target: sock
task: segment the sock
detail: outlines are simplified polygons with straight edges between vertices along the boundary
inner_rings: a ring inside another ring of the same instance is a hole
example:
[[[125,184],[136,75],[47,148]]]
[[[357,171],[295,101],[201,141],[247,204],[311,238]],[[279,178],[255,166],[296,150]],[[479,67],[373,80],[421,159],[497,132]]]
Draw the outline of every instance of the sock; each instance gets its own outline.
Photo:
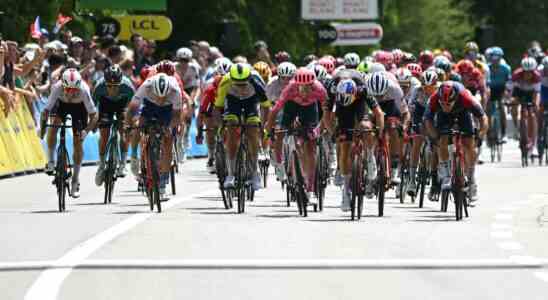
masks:
[[[127,158],[127,152],[122,152],[121,155],[121,164],[124,165],[126,164]]]
[[[345,192],[349,192],[351,188],[350,179],[351,181],[351,176],[349,175],[343,175],[344,185],[344,190]]]
[[[410,169],[410,176],[411,180],[415,180],[415,176],[416,174],[417,168],[416,166],[412,166]]]
[[[72,182],[79,182],[79,178],[81,166],[81,164],[74,164],[73,169],[74,174],[73,175]]]

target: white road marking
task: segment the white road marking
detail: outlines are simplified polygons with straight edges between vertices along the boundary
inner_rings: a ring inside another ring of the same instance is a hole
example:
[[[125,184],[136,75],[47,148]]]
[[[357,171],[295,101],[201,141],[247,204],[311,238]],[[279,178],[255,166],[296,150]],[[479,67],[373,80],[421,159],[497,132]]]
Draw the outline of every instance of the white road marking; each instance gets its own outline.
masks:
[[[539,272],[534,272],[534,274],[537,278],[542,280],[546,282],[548,282],[548,272],[543,272],[537,271]]]
[[[503,207],[499,208],[499,211],[507,212],[511,212],[519,209],[521,207],[513,206],[505,206],[507,207]]]
[[[504,242],[499,242],[498,245],[501,249],[506,250],[520,250],[523,248],[521,244],[517,242],[511,241],[508,241]]]
[[[548,268],[548,258],[539,258],[520,256],[515,256],[508,259],[185,259],[163,260],[132,259],[118,260],[88,260],[84,259],[78,262],[43,261],[9,262],[0,262],[0,271],[46,269],[67,271],[75,268],[86,269],[217,269],[394,269],[417,268],[445,269],[456,268]],[[41,299],[50,299],[43,296]]]
[[[52,300],[56,299],[61,285],[66,278],[75,266],[82,262],[94,252],[117,237],[125,233],[134,227],[156,214],[154,213],[144,213],[134,215],[124,220],[110,228],[98,234],[84,242],[78,245],[56,261],[60,265],[65,265],[68,267],[49,269],[41,273],[38,278],[27,292],[24,299],[27,300]],[[177,199],[173,199],[162,205],[165,210],[170,208],[194,197],[201,196],[211,193],[211,191],[205,191]]]
[[[512,220],[513,216],[512,214],[504,213],[499,213],[495,215],[495,220]]]
[[[511,229],[513,225],[501,223],[492,223],[491,226],[492,230],[500,230]]]
[[[508,239],[512,238],[512,231],[492,231],[491,233],[491,237],[501,239]]]

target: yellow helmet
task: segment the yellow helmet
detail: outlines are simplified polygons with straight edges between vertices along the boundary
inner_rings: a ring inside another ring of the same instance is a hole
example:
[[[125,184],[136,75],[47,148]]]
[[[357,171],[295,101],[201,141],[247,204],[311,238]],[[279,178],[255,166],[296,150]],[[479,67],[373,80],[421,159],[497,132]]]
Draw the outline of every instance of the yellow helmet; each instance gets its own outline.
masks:
[[[230,68],[229,74],[231,79],[237,81],[244,81],[248,79],[250,77],[251,73],[251,68],[249,64],[241,63],[235,63],[237,64],[233,64]]]
[[[253,65],[253,67],[260,75],[265,82],[268,82],[272,74],[272,72],[269,65],[261,60]]]
[[[470,52],[479,52],[479,47],[476,42],[470,41],[472,42],[468,42],[465,44],[464,51],[465,53]]]

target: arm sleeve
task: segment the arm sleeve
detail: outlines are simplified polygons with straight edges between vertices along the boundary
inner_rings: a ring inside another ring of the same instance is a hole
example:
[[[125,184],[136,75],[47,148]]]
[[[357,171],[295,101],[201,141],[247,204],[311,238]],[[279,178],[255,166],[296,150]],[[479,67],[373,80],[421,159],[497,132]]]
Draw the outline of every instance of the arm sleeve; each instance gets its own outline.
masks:
[[[82,96],[83,97],[82,101],[84,104],[89,115],[97,112],[95,105],[92,99],[89,87],[86,85],[85,85],[82,90],[83,91]]]
[[[277,101],[275,105],[272,109],[272,113],[276,114],[278,111],[282,109],[285,104],[288,100],[291,93],[292,84],[289,84],[283,89],[279,99]]]
[[[424,117],[424,119],[431,121],[433,121],[435,113],[437,112],[438,108],[438,102],[439,100],[436,92],[430,97],[429,104],[427,107]]]
[[[460,97],[462,101],[464,107],[468,110],[477,118],[481,117],[486,114],[481,105],[471,94],[468,90],[462,90],[460,93]]]
[[[224,108],[224,104],[226,96],[227,96],[230,85],[228,77],[223,77],[223,78],[219,84],[215,98],[215,104],[214,102],[215,107],[220,108]]]
[[[46,104],[45,110],[50,111],[54,108],[56,104],[60,97],[61,93],[61,89],[60,85],[55,85],[52,89],[52,90],[49,96],[47,106]]]

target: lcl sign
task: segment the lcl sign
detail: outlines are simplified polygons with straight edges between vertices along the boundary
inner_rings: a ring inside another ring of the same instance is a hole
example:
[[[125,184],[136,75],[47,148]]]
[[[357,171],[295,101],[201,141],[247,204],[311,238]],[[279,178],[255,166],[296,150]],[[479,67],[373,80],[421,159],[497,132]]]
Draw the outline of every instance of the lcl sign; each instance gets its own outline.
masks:
[[[120,22],[121,26],[120,34],[118,35],[118,39],[123,40],[129,40],[132,34],[138,33],[146,39],[157,40],[165,40],[171,35],[172,29],[172,25],[171,21],[168,17],[160,15],[130,15],[128,16],[115,16],[114,18]]]

